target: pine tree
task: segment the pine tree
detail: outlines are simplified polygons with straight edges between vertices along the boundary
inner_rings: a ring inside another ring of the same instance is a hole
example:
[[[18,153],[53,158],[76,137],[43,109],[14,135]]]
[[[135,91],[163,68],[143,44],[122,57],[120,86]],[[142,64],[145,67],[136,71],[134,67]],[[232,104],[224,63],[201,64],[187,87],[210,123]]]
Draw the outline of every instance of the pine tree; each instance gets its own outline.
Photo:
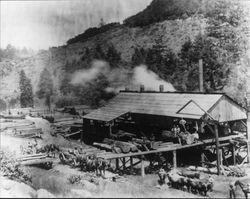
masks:
[[[21,70],[20,75],[20,79],[19,83],[20,89],[20,104],[22,108],[29,107],[33,107],[34,103],[33,96],[33,89],[31,84],[31,80],[28,78],[23,70]]]
[[[50,111],[51,108],[51,97],[53,94],[53,81],[51,76],[47,68],[46,69],[45,67],[40,76],[40,80],[38,86],[39,90],[37,91],[37,95],[39,99],[45,98],[45,103],[48,107]]]

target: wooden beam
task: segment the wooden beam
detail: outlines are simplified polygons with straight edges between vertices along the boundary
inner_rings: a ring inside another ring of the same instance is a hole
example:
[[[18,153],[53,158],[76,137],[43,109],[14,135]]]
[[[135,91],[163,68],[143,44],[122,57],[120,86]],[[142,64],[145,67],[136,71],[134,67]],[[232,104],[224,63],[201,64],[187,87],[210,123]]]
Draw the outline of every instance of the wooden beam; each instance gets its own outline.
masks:
[[[135,156],[139,156],[144,155],[157,153],[161,152],[165,152],[177,150],[182,150],[182,149],[194,147],[207,144],[213,144],[213,143],[215,139],[213,138],[214,139],[209,139],[198,142],[194,144],[186,145],[180,145],[172,147],[158,148],[160,149],[155,150],[139,152],[136,152],[132,153],[132,152],[124,154],[112,154],[104,158],[107,159],[113,159],[125,157]],[[241,137],[243,136],[237,135],[230,135],[232,136],[223,137],[219,138],[219,141],[225,141],[236,138]]]
[[[176,150],[174,150],[173,153],[173,168],[177,168],[177,163]]]

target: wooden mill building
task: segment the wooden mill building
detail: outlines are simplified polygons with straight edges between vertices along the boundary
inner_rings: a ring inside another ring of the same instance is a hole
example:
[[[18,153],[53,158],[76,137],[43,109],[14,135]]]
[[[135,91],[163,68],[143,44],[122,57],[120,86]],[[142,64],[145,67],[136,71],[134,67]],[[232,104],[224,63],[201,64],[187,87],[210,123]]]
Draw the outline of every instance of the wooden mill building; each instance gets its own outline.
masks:
[[[93,139],[98,141],[115,133],[120,129],[147,137],[153,135],[160,140],[160,136],[164,130],[171,130],[173,124],[184,118],[188,126],[197,125],[201,141],[188,145],[168,147],[156,150],[125,154],[117,154],[109,155],[106,159],[116,159],[128,157],[139,157],[146,154],[162,152],[173,152],[173,163],[175,167],[177,164],[176,156],[177,152],[185,150],[189,148],[195,148],[201,151],[208,146],[214,147],[217,158],[217,163],[218,173],[220,173],[219,165],[223,162],[221,149],[226,146],[232,154],[233,158],[233,162],[235,165],[235,140],[240,138],[244,140],[245,144],[248,145],[247,120],[247,110],[242,107],[236,102],[224,93],[177,92],[166,92],[160,87],[160,92],[138,91],[122,91],[115,97],[109,101],[107,105],[91,112],[83,117],[83,126],[84,128],[82,138],[84,138],[84,134],[92,135]],[[201,158],[204,162],[204,154],[201,152]]]

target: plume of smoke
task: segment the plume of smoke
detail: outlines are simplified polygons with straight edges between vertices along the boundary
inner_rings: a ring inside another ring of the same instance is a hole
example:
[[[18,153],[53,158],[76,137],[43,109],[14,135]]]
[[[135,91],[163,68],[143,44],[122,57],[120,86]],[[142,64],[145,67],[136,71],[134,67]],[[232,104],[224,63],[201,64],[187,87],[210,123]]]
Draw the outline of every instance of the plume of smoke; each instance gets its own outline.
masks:
[[[107,75],[107,74],[110,70],[108,63],[107,63],[104,61],[98,60],[94,60],[91,65],[91,68],[82,70],[77,70],[79,71],[74,72],[71,78],[71,82],[70,83],[74,85],[81,84],[79,85],[83,85],[86,83],[91,81],[96,78],[99,74],[103,73],[103,74]]]
[[[147,66],[143,65],[138,66],[132,70],[132,71],[126,68],[119,68],[111,69],[108,63],[104,61],[98,60],[94,60],[91,65],[91,68],[83,70],[79,70],[75,72],[72,76],[71,80],[71,84],[76,85],[82,85],[95,79],[100,74],[104,75],[108,79],[109,85],[105,90],[106,92],[111,93],[117,93],[121,90],[124,90],[126,86],[134,88],[141,84],[143,84],[146,90],[152,90],[159,91],[159,85],[164,85],[164,89],[167,91],[175,91],[174,87],[169,83],[159,78],[158,75],[148,69]]]
[[[149,70],[148,70],[147,66],[143,65],[140,65],[134,69],[133,76],[133,82],[135,85],[142,84],[145,86],[145,89],[150,90],[159,90],[159,85],[164,85],[164,89],[167,91],[175,91],[175,90],[171,83],[169,83],[159,78],[158,75],[153,72]]]

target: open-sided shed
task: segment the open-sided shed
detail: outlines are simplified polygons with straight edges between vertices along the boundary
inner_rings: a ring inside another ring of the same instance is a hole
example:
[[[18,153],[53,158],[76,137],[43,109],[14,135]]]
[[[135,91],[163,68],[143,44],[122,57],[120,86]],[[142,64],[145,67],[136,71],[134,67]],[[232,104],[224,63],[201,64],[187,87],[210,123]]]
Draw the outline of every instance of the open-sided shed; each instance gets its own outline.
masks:
[[[117,96],[110,100],[110,102],[105,106],[93,111],[88,114],[84,116],[85,119],[102,121],[109,122],[127,113],[137,114],[154,115],[179,118],[194,119],[198,120],[205,116],[208,113],[215,120],[219,122],[233,121],[238,120],[247,120],[247,111],[226,95],[222,93],[217,93],[213,94],[209,93],[189,93],[167,92],[120,92]]]
[[[218,174],[220,171],[220,166],[221,162],[219,152],[220,145],[219,140],[220,135],[218,128],[222,123],[241,121],[246,127],[247,115],[247,110],[241,106],[235,101],[224,93],[176,92],[149,92],[127,91],[121,91],[117,96],[112,99],[104,106],[91,112],[83,117],[85,124],[95,124],[99,122],[106,125],[103,126],[109,126],[110,132],[112,134],[112,126],[114,122],[120,118],[125,118],[129,115],[134,118],[142,118],[141,120],[145,124],[157,122],[161,119],[162,124],[170,122],[169,118],[174,119],[184,119],[193,121],[197,121],[200,130],[202,126],[207,125],[212,133],[214,134],[216,149]],[[230,142],[227,143],[231,146]]]

